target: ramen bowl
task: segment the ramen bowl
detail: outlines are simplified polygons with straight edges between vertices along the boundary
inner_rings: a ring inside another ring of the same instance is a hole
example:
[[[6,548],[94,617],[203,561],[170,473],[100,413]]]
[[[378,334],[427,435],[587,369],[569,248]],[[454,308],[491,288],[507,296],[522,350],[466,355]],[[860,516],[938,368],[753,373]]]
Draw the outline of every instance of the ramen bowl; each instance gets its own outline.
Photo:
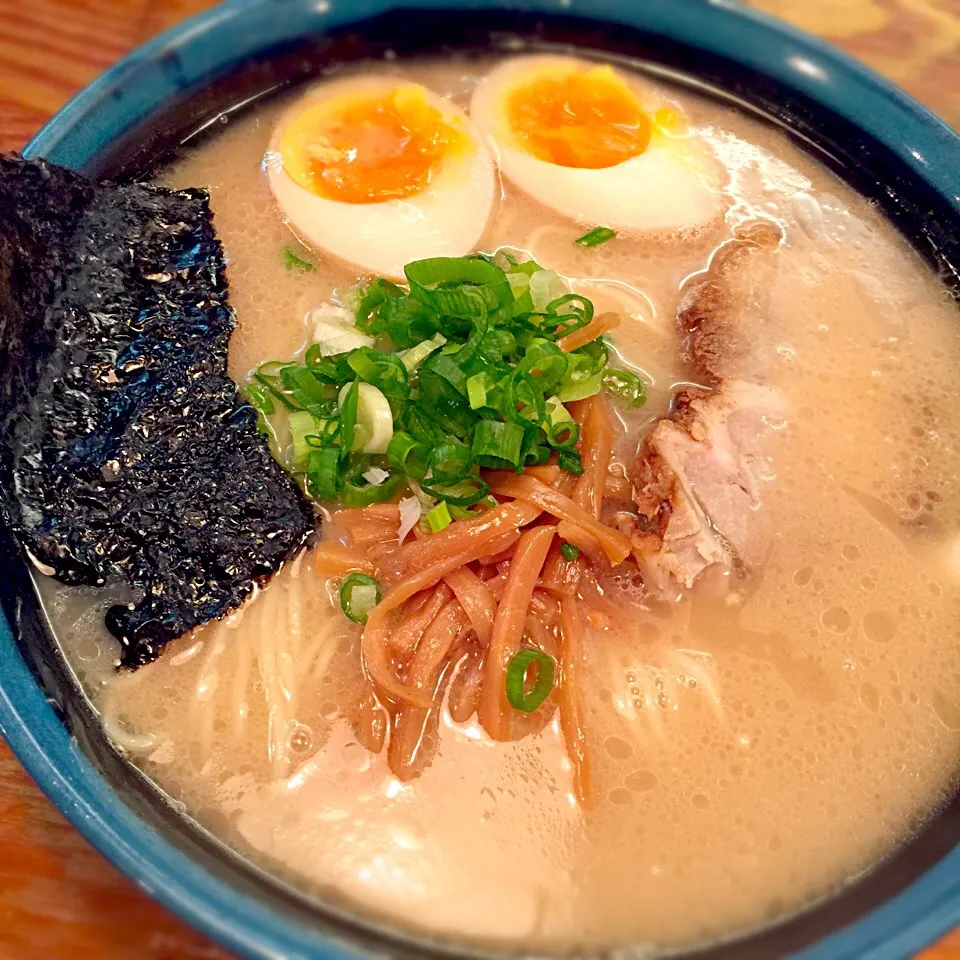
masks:
[[[235,0],[186,22],[137,50],[79,94],[41,130],[24,151],[96,176],[123,179],[139,176],[183,143],[230,113],[330,65],[363,57],[497,47],[519,38],[593,48],[641,60],[652,70],[693,85],[779,127],[884,210],[895,225],[956,290],[960,257],[960,138],[902,92],[829,47],[734,3],[695,0],[463,0],[419,0],[408,6],[380,0]],[[62,658],[20,552],[7,529],[3,533],[3,603],[6,619],[0,626],[0,732],[50,799],[98,850],[161,903],[241,956],[253,958],[472,956],[466,948],[429,943],[360,918],[344,908],[310,898],[243,859],[175,809],[146,778],[110,745]],[[717,958],[906,958],[960,922],[960,813],[955,802],[878,866],[797,915],[733,941],[706,946],[696,955]]]

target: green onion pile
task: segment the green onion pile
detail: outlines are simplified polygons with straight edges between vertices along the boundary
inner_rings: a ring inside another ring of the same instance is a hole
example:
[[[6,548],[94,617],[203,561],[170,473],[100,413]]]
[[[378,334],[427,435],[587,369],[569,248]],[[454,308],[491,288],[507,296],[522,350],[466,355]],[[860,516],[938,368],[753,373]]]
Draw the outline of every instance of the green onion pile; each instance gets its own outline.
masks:
[[[281,425],[273,415],[285,416],[291,439],[287,460],[291,470],[303,477],[305,489],[313,498],[357,507],[390,500],[409,487],[438,503],[426,521],[437,530],[489,496],[480,472],[483,467],[523,471],[526,466],[546,463],[554,454],[560,467],[577,475],[583,470],[577,447],[579,429],[564,404],[589,397],[604,389],[632,407],[645,402],[645,383],[631,371],[608,368],[608,350],[601,338],[565,354],[556,341],[590,323],[594,307],[588,299],[568,292],[559,276],[531,261],[520,263],[503,252],[496,257],[436,258],[411,262],[405,269],[409,290],[380,277],[355,291],[355,323],[310,346],[299,361],[265,363],[253,374],[246,393],[273,432]]]

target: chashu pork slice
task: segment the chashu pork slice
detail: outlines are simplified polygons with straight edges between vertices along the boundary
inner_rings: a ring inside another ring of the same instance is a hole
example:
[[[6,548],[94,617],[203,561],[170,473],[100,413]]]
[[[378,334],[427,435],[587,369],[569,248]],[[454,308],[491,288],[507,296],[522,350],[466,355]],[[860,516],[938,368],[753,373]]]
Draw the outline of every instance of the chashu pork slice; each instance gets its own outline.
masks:
[[[763,546],[752,530],[761,499],[761,480],[770,470],[762,448],[767,431],[784,423],[785,404],[779,391],[764,382],[772,340],[769,329],[770,292],[779,264],[778,247],[783,234],[773,222],[759,221],[742,227],[715,252],[707,269],[687,283],[677,314],[677,327],[683,338],[684,354],[700,380],[712,388],[688,387],[675,395],[670,414],[658,422],[645,439],[633,471],[634,493],[638,516],[632,525],[635,553],[650,587],[663,592],[674,583],[688,589],[707,568],[719,565],[728,570],[758,563]]]
[[[634,494],[639,516],[633,538],[636,555],[650,586],[663,591],[672,579],[687,589],[709,567],[719,563],[728,569],[738,564],[750,565],[758,561],[761,546],[752,534],[752,521],[761,501],[761,482],[769,468],[762,451],[763,435],[783,422],[782,400],[775,388],[743,380],[725,381],[715,392],[692,387],[677,393],[671,415],[659,421],[644,441],[634,475]]]
[[[770,221],[760,220],[742,226],[735,231],[734,238],[721,245],[714,254],[706,271],[692,277],[685,285],[677,313],[677,327],[683,338],[684,355],[702,382],[717,383],[733,378],[762,381],[770,366],[770,293],[779,265],[778,247],[783,236],[780,228]]]

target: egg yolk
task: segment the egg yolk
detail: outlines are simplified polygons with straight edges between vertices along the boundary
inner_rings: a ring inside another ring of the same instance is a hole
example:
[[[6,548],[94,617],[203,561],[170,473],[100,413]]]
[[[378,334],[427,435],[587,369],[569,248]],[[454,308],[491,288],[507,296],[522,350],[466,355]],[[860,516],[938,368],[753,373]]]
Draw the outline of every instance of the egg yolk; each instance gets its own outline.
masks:
[[[560,166],[582,168],[603,168],[612,166],[643,153],[649,144],[653,124],[627,83],[609,65],[583,69],[539,70],[513,87],[506,100],[506,118],[513,132],[529,153],[540,159]]]
[[[442,160],[451,154],[463,152],[471,146],[471,139],[459,125],[448,120],[427,101],[427,91],[420,85],[408,84],[380,93],[335,97],[310,106],[295,117],[284,133],[279,147],[285,170],[296,183],[317,195],[346,203],[363,204],[413,196],[423,191]]]

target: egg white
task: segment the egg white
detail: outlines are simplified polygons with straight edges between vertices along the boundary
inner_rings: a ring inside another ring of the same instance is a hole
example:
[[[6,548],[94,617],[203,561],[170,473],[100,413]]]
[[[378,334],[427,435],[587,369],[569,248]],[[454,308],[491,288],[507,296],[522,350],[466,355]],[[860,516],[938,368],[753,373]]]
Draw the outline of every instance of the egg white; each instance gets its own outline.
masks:
[[[475,149],[443,158],[433,173],[425,190],[407,198],[364,204],[347,203],[318,196],[296,183],[284,170],[279,145],[287,125],[310,103],[346,94],[387,92],[403,82],[389,78],[347,78],[317,87],[286,112],[275,130],[265,162],[272,191],[289,224],[303,241],[364,271],[402,280],[404,265],[418,259],[441,256],[463,256],[475,250],[485,230],[493,208],[497,184],[495,165],[485,141],[474,132],[465,114],[451,102],[429,91],[426,100],[448,120],[457,117]]]
[[[506,99],[521,73],[561,65],[592,66],[575,58],[550,55],[530,55],[507,60],[494,69],[476,88],[471,103],[471,120],[494,145],[502,173],[525,193],[561,214],[585,225],[604,225],[620,231],[665,233],[695,230],[720,219],[730,202],[724,192],[725,172],[707,144],[694,135],[677,137],[656,133],[645,152],[613,166],[595,169],[560,166],[531,155],[511,130],[506,114]],[[626,78],[646,111],[651,114],[662,104],[651,104],[635,79]]]

